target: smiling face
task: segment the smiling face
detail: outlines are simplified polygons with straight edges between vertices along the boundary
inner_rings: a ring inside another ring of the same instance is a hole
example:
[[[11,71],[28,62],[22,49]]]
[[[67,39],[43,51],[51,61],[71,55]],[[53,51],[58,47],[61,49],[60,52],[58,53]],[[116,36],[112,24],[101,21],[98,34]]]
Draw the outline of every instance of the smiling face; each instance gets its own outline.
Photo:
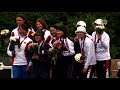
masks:
[[[22,19],[24,18],[18,17],[17,16],[16,21],[17,25],[19,26],[25,22],[26,21]]]
[[[64,32],[60,30],[57,30],[57,36],[59,37],[63,37],[64,36]]]
[[[36,34],[35,36],[35,40],[38,42],[41,42],[42,41],[42,37],[41,36]]]
[[[37,20],[36,25],[36,26],[38,30],[42,30],[43,29],[43,25],[39,22]]]
[[[57,31],[54,27],[50,27],[50,32],[53,37],[56,37],[57,35]]]

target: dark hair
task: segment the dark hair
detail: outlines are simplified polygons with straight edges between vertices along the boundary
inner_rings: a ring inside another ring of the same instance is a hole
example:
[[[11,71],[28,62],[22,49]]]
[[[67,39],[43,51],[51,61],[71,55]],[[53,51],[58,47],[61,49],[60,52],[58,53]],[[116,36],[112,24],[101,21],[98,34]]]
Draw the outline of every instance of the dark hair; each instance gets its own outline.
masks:
[[[69,36],[68,35],[68,34],[66,26],[58,26],[58,30],[59,30],[64,32],[64,37],[63,35],[64,38]]]
[[[31,28],[31,26],[28,22],[27,18],[22,14],[17,14],[16,18],[17,17],[21,17],[25,22],[24,23],[28,25],[29,28]]]
[[[58,26],[54,25],[51,25],[50,28],[52,27],[56,29],[58,29]]]
[[[39,35],[43,38],[41,39],[44,40],[44,32],[41,30],[36,30],[36,34],[35,32],[34,37],[37,35]]]
[[[28,32],[29,26],[26,24],[24,23],[19,26],[21,27],[26,31]]]
[[[39,18],[35,21],[38,22],[40,22],[42,24],[43,28],[44,29],[48,29],[48,26],[43,18]]]

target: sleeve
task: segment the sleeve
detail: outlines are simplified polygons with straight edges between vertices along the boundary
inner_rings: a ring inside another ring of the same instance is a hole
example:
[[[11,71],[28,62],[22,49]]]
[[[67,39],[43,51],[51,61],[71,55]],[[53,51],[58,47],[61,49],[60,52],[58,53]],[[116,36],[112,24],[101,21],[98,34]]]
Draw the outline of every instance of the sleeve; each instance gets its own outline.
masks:
[[[68,46],[66,45],[68,48],[70,52],[70,56],[71,55],[75,54],[74,45],[74,44],[71,40],[67,39],[68,40],[67,43],[68,41]]]
[[[11,57],[12,57],[12,53],[9,49],[10,45],[10,42],[7,48],[7,54]]]
[[[107,36],[101,39],[101,42],[106,50],[107,49],[109,48],[110,40],[109,36]]]
[[[51,31],[46,30],[45,32],[44,39],[45,37],[45,41],[50,34],[51,36],[50,32]]]
[[[88,42],[86,46],[86,61],[84,67],[85,68],[87,69],[90,64],[90,63],[92,60],[93,55],[92,55],[94,51],[94,46],[92,42],[93,41],[89,42]]]
[[[31,59],[31,55],[32,55],[28,47],[29,44],[34,42],[30,41],[29,41],[26,46],[25,49],[25,57],[27,57],[28,62],[28,66],[31,66],[32,64]]]

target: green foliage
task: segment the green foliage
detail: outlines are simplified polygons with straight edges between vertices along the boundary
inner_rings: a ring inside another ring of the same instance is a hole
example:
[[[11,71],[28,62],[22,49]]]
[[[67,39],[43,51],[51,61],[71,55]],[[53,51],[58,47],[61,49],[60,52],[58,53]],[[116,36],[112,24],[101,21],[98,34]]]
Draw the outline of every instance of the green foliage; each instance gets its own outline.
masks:
[[[6,29],[5,28],[10,30],[11,32],[17,26],[15,21],[16,17],[17,14],[20,13],[24,14],[32,25],[35,30],[35,22],[37,18],[44,18],[48,26],[53,25],[62,25],[62,24],[67,26],[68,32],[70,35],[74,36],[74,31],[75,33],[76,28],[75,26],[78,21],[81,20],[85,21],[87,25],[87,31],[90,35],[94,31],[92,23],[93,23],[95,19],[100,18],[105,19],[109,22],[108,23],[106,26],[106,31],[110,36],[111,41],[110,44],[111,57],[116,59],[120,58],[120,47],[119,49],[120,41],[119,37],[120,33],[120,12],[0,12],[0,30]],[[0,57],[7,56],[6,52],[7,44],[5,44],[5,38],[1,37],[0,38]]]

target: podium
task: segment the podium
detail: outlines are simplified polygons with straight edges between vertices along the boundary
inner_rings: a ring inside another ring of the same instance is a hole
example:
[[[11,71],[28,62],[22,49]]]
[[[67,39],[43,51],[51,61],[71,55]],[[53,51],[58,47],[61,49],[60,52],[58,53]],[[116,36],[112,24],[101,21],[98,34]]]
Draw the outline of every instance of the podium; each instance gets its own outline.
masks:
[[[3,57],[1,58],[0,59],[0,78],[13,78],[12,71],[12,65],[10,61],[10,58],[8,57]]]

